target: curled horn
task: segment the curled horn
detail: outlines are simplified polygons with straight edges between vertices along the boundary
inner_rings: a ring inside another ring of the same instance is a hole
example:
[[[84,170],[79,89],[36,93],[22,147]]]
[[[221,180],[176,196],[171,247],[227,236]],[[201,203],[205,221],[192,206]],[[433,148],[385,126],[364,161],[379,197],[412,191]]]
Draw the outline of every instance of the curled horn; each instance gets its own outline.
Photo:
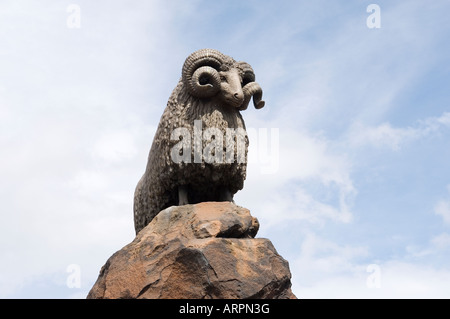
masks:
[[[187,90],[194,96],[204,98],[214,96],[220,89],[220,77],[218,71],[225,58],[223,54],[216,50],[210,49],[201,49],[191,54],[185,61],[182,71],[182,77],[183,81],[187,87]]]
[[[249,83],[243,87],[244,96],[245,98],[242,106],[246,106],[243,109],[247,108],[251,97],[253,96],[253,102],[254,106],[256,109],[260,109],[264,107],[265,103],[262,99],[262,93],[263,95],[262,89],[259,84],[255,82],[250,82],[252,83]]]
[[[251,98],[253,97],[253,103],[256,109],[260,109],[264,107],[265,103],[262,99],[262,93],[263,95],[262,89],[259,84],[255,82],[255,75],[253,70],[249,64],[245,62],[239,62],[239,66],[243,71],[243,81],[242,86],[243,84],[244,101],[239,110],[243,110],[247,109],[249,103]]]

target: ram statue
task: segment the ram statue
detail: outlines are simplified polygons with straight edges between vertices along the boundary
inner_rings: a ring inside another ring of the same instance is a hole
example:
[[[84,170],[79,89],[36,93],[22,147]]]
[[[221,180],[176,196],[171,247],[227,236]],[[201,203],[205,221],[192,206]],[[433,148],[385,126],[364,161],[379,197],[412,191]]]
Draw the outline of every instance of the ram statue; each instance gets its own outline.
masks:
[[[160,211],[170,206],[192,204],[207,201],[232,201],[235,193],[242,189],[246,176],[248,140],[241,112],[246,109],[252,97],[255,108],[260,109],[266,104],[262,99],[262,89],[255,81],[254,71],[248,63],[238,61],[213,49],[201,49],[191,54],[184,62],[181,78],[172,93],[158,125],[149,154],[146,169],[136,188],[134,198],[134,220],[136,233],[146,226]]]

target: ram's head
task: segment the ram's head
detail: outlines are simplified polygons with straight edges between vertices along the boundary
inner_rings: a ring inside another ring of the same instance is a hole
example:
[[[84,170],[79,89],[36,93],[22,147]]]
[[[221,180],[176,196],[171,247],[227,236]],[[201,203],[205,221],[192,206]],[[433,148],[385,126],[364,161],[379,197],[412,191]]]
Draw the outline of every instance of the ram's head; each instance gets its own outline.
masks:
[[[245,110],[248,106],[249,102],[252,97],[255,108],[259,109],[263,107],[265,103],[262,99],[262,89],[255,81],[255,75],[250,65],[244,62],[237,62],[216,50],[210,49],[202,49],[191,54],[186,60],[183,66],[182,73],[182,79],[189,93],[198,98],[208,98],[217,97],[226,104],[239,110]]]

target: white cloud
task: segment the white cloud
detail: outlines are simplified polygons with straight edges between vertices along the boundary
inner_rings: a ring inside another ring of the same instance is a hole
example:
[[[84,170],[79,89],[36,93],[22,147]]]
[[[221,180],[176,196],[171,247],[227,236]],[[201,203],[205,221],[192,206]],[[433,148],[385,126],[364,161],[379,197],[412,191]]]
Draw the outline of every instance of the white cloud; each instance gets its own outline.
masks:
[[[276,75],[268,80],[270,93],[280,95],[267,123],[280,129],[280,169],[276,177],[260,176],[250,167],[242,198],[252,205],[247,205],[258,218],[262,215],[262,229],[271,223],[298,234],[307,229],[312,230],[330,220],[353,220],[342,216],[354,216],[353,200],[359,188],[367,196],[365,205],[377,206],[370,194],[370,186],[352,175],[352,169],[359,164],[352,161],[370,147],[374,147],[381,152],[393,150],[398,151],[422,139],[435,137],[446,133],[450,118],[450,112],[445,112],[436,117],[427,115],[408,126],[396,126],[390,118],[394,114],[403,118],[402,113],[416,114],[412,107],[431,109],[427,114],[440,114],[442,105],[436,106],[437,111],[429,105],[412,104],[407,97],[416,88],[420,90],[422,78],[437,64],[445,60],[444,54],[439,55],[438,43],[442,38],[436,35],[437,24],[424,27],[417,19],[427,15],[420,13],[422,7],[417,1],[412,4],[400,4],[382,8],[383,27],[377,33],[365,28],[364,14],[346,17],[346,26],[319,43],[315,42],[312,49],[301,35],[297,38],[303,45],[299,51],[281,49],[277,56]],[[369,248],[346,243],[344,239],[333,242],[327,236],[309,235],[298,240],[300,248],[289,251],[294,293],[301,298],[407,298],[448,297],[450,293],[446,283],[450,277],[450,272],[425,260],[432,257],[439,262],[447,241],[447,235],[433,236],[427,245],[407,246],[403,256],[394,256],[389,246],[377,257]],[[381,267],[382,285],[380,289],[369,289],[366,284],[367,266],[377,262]],[[370,231],[368,236],[385,236],[384,224],[390,220],[388,213],[380,212],[380,217],[370,227],[379,228],[379,232]],[[298,64],[292,63],[292,52],[301,57]],[[342,201],[330,201],[328,196],[331,192]],[[252,115],[245,114],[250,121],[257,122]],[[289,229],[288,224],[295,225],[295,230]],[[440,11],[442,5],[437,5],[434,10]],[[270,70],[270,61],[263,67]],[[356,220],[366,218],[362,213]],[[297,218],[302,222],[290,223]],[[355,227],[368,226],[355,223]],[[324,134],[311,133],[323,130]],[[259,113],[254,117],[268,115]],[[308,227],[304,221],[312,223]]]
[[[18,6],[14,0],[0,3],[0,37],[5,40],[1,48],[0,73],[0,144],[2,149],[0,190],[3,200],[2,204],[0,229],[2,244],[0,251],[0,297],[20,296],[47,297],[40,289],[47,290],[50,297],[85,296],[107,258],[134,238],[132,206],[134,188],[145,168],[148,153],[159,116],[154,118],[148,115],[155,111],[161,113],[167,101],[166,93],[158,91],[165,81],[177,83],[164,72],[174,64],[150,63],[152,59],[167,59],[164,46],[170,44],[170,33],[148,32],[147,27],[154,30],[171,28],[170,17],[177,13],[161,8],[165,2],[140,2],[133,5],[120,4],[80,2],[82,29],[68,29],[66,25],[66,4],[48,2],[38,3],[30,1]],[[79,264],[82,270],[82,293],[67,289],[65,282],[67,264]],[[148,85],[148,74],[158,74],[158,81],[152,80],[153,86]]]
[[[450,127],[450,112],[445,112],[442,116],[436,119],[436,122],[443,125],[448,126]]]
[[[450,248],[450,234],[446,233],[442,233],[442,234],[436,236],[431,239],[431,241],[430,241],[433,246],[440,250],[445,250]]]
[[[351,167],[344,154],[337,154],[333,149],[332,143],[324,138],[311,136],[306,133],[297,131],[288,127],[279,127],[280,137],[278,148],[279,168],[274,174],[263,174],[260,166],[265,165],[257,162],[249,163],[244,189],[236,194],[236,202],[251,209],[253,213],[264,221],[266,227],[272,226],[292,220],[302,220],[321,225],[327,221],[348,222],[352,220],[352,207],[354,198],[357,192],[350,177]],[[257,147],[252,147],[249,152],[258,152]]]
[[[339,244],[309,232],[302,241],[298,257],[290,261],[290,267],[292,275],[293,292],[300,298],[450,298],[450,289],[446,283],[450,278],[450,271],[445,267],[441,268],[431,262],[433,256],[438,256],[443,252],[447,251],[450,246],[450,236],[446,233],[435,236],[430,240],[428,247],[414,251],[408,249],[405,255],[386,259],[382,261],[373,258],[369,248],[364,246]],[[376,276],[380,284],[379,288],[367,284],[371,276]],[[372,264],[376,265],[379,271],[375,274],[372,269],[367,267]]]
[[[137,145],[135,145],[135,140],[130,131],[121,130],[111,132],[100,137],[94,146],[93,152],[95,156],[103,160],[114,162],[117,162],[135,157],[137,154]]]
[[[444,232],[438,235],[432,236],[428,243],[420,245],[415,245],[411,244],[406,246],[406,250],[407,256],[416,260],[424,259],[431,260],[442,255],[446,256],[446,252],[450,247],[450,234]]]
[[[446,201],[442,200],[437,203],[435,207],[435,212],[436,214],[441,216],[442,217],[445,224],[450,224],[450,201]]]
[[[381,265],[382,279],[382,287],[380,290],[380,297],[395,298],[448,298],[450,295],[450,290],[447,285],[442,285],[450,279],[450,272],[446,269],[440,269],[425,265],[415,264],[395,261],[391,261]]]
[[[380,288],[371,288],[366,285],[367,279],[371,274],[367,272],[367,265],[360,265],[353,270],[346,273],[329,276],[319,279],[313,284],[308,285],[297,282],[294,276],[293,292],[300,298],[310,299],[311,298],[350,298],[355,299],[366,298],[409,299],[407,298],[419,299],[450,298],[450,289],[446,283],[450,281],[450,272],[446,269],[439,269],[424,265],[395,261],[388,261],[379,265],[380,267]]]
[[[356,147],[373,146],[379,148],[388,148],[395,151],[399,150],[403,146],[416,140],[422,138],[435,134],[440,130],[450,125],[450,112],[445,112],[439,117],[432,117],[418,121],[415,127],[398,128],[394,127],[389,123],[383,123],[375,127],[363,125],[361,122],[356,122],[350,127],[346,138],[349,142],[351,146]]]
[[[434,213],[440,216],[441,216],[445,224],[450,225],[450,200],[441,200],[437,202],[434,208]],[[447,188],[450,194],[450,185],[448,185]]]
[[[344,272],[351,270],[356,270],[357,266],[354,260],[368,255],[368,247],[344,245],[340,245],[333,241],[331,241],[312,233],[308,233],[303,240],[300,246],[300,256],[295,262],[295,266],[300,273],[308,273],[311,271],[328,275]],[[308,279],[305,278],[306,282],[312,278],[308,276]]]
[[[376,127],[365,127],[360,123],[356,123],[351,129],[349,134],[351,143],[355,146],[359,146],[372,145],[378,147],[387,147],[393,150],[398,150],[402,144],[409,140],[417,139],[418,132],[411,128],[401,129],[403,128],[394,128],[388,123],[384,123]]]

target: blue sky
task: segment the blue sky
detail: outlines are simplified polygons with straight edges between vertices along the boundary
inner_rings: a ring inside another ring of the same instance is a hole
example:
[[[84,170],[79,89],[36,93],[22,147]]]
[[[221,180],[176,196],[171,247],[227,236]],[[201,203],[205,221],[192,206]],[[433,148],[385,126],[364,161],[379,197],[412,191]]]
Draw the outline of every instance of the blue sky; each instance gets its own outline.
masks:
[[[251,64],[264,91],[265,109],[247,109],[243,115],[248,128],[279,134],[278,144],[270,144],[269,159],[259,154],[268,140],[262,135],[251,136],[251,157],[244,189],[235,196],[236,203],[247,208],[261,221],[260,237],[268,237],[290,265],[294,293],[301,298],[450,298],[450,247],[450,82],[449,1],[243,1],[60,1],[0,1],[0,164],[2,206],[0,228],[0,298],[85,298],[107,258],[133,239],[132,201],[135,186],[143,172],[156,125],[179,78],[184,59],[195,50],[209,46]],[[367,28],[367,6],[373,2],[381,8],[381,28]],[[80,28],[69,28],[67,7],[72,3],[80,6]],[[68,265],[79,265],[81,287],[67,287]],[[367,284],[372,264],[378,265],[379,288]],[[267,171],[267,160],[277,168]]]

